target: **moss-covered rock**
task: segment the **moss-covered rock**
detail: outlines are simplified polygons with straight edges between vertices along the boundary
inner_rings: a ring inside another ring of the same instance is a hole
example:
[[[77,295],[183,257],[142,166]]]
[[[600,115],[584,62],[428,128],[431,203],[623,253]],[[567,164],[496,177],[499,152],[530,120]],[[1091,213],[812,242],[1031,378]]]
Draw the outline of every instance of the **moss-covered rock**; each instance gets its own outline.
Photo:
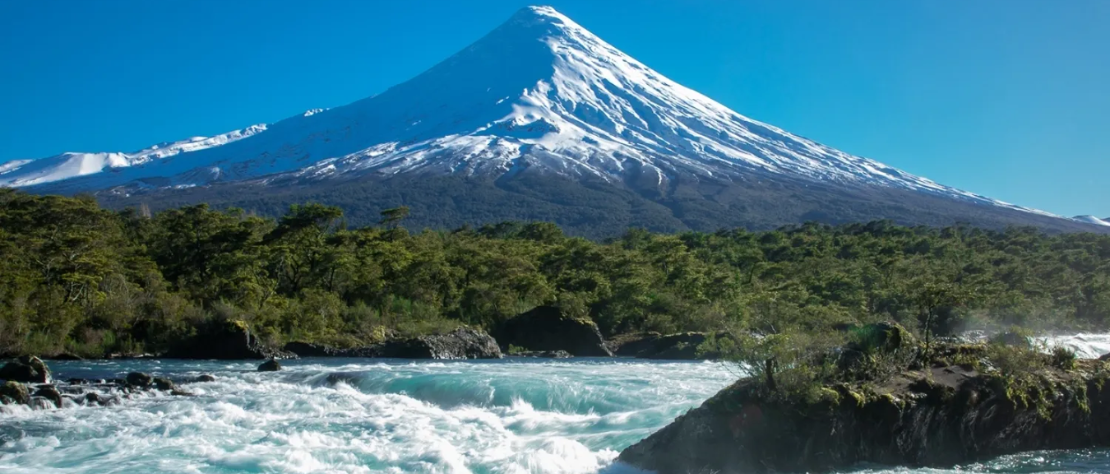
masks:
[[[1032,359],[1049,356],[1029,354],[1029,364],[1037,367],[1021,377],[1008,370],[981,372],[966,365],[947,365],[935,362],[917,370],[906,369],[882,380],[829,383],[812,392],[821,395],[804,399],[785,397],[753,379],[741,380],[679,418],[670,425],[620,453],[620,461],[661,474],[696,472],[740,473],[783,472],[825,472],[845,469],[860,463],[944,467],[1022,451],[1054,449],[1074,449],[1110,446],[1110,390],[1099,389],[1110,373],[1109,364],[1099,361],[1079,361],[1074,370],[1064,370]],[[989,366],[995,361],[985,360],[982,365]]]
[[[5,403],[30,404],[30,394],[27,386],[21,383],[13,381],[8,381],[0,385],[0,400],[4,400]]]

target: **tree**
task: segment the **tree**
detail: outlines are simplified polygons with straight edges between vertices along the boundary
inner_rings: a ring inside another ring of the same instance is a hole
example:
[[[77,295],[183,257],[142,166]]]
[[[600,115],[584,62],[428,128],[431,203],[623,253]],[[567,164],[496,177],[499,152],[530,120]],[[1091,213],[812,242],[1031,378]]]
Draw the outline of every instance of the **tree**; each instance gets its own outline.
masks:
[[[381,219],[380,223],[390,229],[394,228],[409,215],[409,208],[406,206],[401,206],[399,207],[387,209],[381,212]]]

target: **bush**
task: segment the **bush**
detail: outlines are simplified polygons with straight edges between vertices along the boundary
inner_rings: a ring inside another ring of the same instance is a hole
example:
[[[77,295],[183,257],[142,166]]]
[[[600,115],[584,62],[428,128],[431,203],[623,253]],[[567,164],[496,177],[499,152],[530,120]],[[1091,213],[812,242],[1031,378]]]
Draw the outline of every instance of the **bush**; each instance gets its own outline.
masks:
[[[1077,367],[1077,356],[1076,352],[1064,347],[1054,347],[1051,356],[1051,362],[1052,366],[1066,371],[1075,370]]]

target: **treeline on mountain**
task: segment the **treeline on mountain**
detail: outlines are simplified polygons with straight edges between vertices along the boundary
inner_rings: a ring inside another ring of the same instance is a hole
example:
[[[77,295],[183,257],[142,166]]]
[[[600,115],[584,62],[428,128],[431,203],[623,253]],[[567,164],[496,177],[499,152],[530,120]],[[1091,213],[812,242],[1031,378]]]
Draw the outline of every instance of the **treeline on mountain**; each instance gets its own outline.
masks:
[[[294,205],[278,220],[196,204],[152,214],[141,209],[102,209],[92,197],[41,196],[0,189],[0,352],[48,354],[67,352],[89,357],[113,353],[159,352],[213,320],[241,320],[271,343],[298,340],[350,346],[376,341],[389,334],[405,335],[444,331],[463,324],[488,328],[539,305],[556,305],[566,314],[592,318],[606,336],[643,331],[711,331],[724,327],[774,331],[776,326],[821,329],[843,324],[894,320],[913,330],[947,334],[967,328],[1018,325],[1043,328],[1106,328],[1110,318],[1110,236],[1085,233],[1048,235],[1029,227],[995,231],[966,227],[902,227],[884,221],[836,226],[809,224],[759,232],[736,230],[666,234],[634,229],[604,243],[566,235],[555,224],[509,222],[443,231],[411,232],[399,224],[410,218],[408,207],[386,210],[374,226],[349,227],[340,208],[316,204]]]
[[[557,223],[566,234],[599,240],[620,237],[630,226],[666,233],[689,231],[715,232],[722,229],[772,230],[784,225],[810,221],[836,225],[887,219],[902,225],[948,226],[969,221],[980,227],[1001,230],[1011,226],[1036,226],[1051,232],[1100,231],[1097,226],[995,206],[965,202],[913,191],[871,186],[791,180],[785,177],[752,173],[738,181],[676,174],[660,188],[657,176],[620,176],[621,182],[607,182],[594,178],[571,179],[550,173],[524,171],[513,176],[491,177],[429,176],[385,178],[364,174],[351,179],[295,180],[266,184],[223,183],[184,189],[105,193],[97,195],[104,206],[117,209],[146,204],[156,211],[207,202],[214,208],[236,207],[261,216],[280,217],[294,204],[316,202],[342,207],[347,222],[354,226],[374,225],[382,209],[404,205],[412,209],[412,215],[404,224],[411,229],[452,229],[467,224],[478,226],[506,221],[540,221]],[[168,182],[151,186],[170,186]]]

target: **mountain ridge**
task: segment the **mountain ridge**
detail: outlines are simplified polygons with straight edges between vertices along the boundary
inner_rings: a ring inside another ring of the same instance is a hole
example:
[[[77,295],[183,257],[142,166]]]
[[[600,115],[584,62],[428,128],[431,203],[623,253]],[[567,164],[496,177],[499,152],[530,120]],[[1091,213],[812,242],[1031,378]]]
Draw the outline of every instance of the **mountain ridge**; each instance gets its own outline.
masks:
[[[38,192],[92,192],[119,197],[145,196],[150,199],[187,188],[239,183],[243,186],[329,186],[350,180],[386,181],[399,176],[464,176],[483,181],[511,180],[522,174],[557,176],[579,181],[598,180],[627,188],[645,199],[664,200],[684,182],[697,181],[700,188],[748,186],[765,181],[779,184],[782,189],[824,185],[841,186],[844,193],[866,194],[871,186],[899,189],[985,207],[1028,214],[1027,222],[1038,222],[1058,216],[949,187],[866,158],[850,155],[741,115],[699,93],[678,84],[623,53],[550,7],[527,7],[471,45],[415,77],[381,93],[344,106],[297,115],[264,127],[261,131],[215,145],[120,165],[112,161],[52,182],[27,180],[23,170],[44,166],[34,161],[0,165],[0,183],[28,183]]]

